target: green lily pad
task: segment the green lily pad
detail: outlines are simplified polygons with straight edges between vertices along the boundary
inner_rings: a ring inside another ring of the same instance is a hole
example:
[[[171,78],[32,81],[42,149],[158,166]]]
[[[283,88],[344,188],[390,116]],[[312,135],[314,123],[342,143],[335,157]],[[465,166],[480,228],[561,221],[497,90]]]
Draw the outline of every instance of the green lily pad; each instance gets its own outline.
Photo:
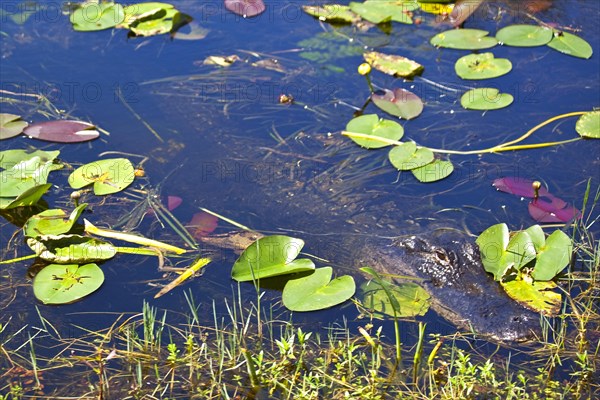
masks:
[[[496,38],[487,36],[490,32],[476,29],[452,29],[435,35],[430,41],[433,46],[465,50],[479,50],[494,47],[497,43]]]
[[[426,183],[438,181],[446,178],[452,173],[454,169],[453,164],[449,161],[441,160],[437,159],[433,161],[433,162],[411,170],[416,179],[421,182]]]
[[[500,93],[498,89],[494,88],[477,88],[468,91],[461,96],[461,104],[465,109],[480,110],[494,110],[503,108],[509,106],[514,100],[513,95],[506,93]]]
[[[572,240],[562,231],[557,230],[545,239],[545,243],[537,249],[536,263],[531,276],[537,281],[548,281],[552,279],[568,265],[571,259],[573,248]]]
[[[392,90],[387,89],[379,90],[372,93],[371,98],[373,102],[377,107],[390,114],[408,120],[415,118],[421,114],[424,106],[422,100],[415,94],[407,90],[400,88]]]
[[[505,223],[493,225],[480,234],[476,241],[480,251],[482,263],[486,271],[494,275],[495,280],[501,281],[508,270],[512,268],[519,270],[536,257],[535,245],[529,234],[525,231],[518,232],[510,239],[508,228]]]
[[[117,252],[116,248],[108,242],[80,235],[45,235],[35,238],[27,238],[27,244],[35,253],[39,257],[47,261],[62,264],[89,262],[106,260],[115,256]]]
[[[33,187],[25,191],[15,198],[11,197],[0,197],[0,209],[11,209],[19,207],[25,207],[35,205],[39,200],[48,190],[53,184],[41,184]]]
[[[351,298],[354,294],[356,289],[354,280],[351,276],[347,275],[331,280],[333,271],[331,267],[316,268],[313,273],[307,276],[288,281],[285,286],[282,295],[282,300],[285,307],[293,311],[304,312],[326,309],[342,303]]]
[[[361,285],[360,289],[363,295],[363,306],[378,313],[387,315],[393,317],[412,317],[425,315],[429,308],[430,304],[430,295],[422,287],[415,283],[407,282],[396,284],[386,281],[379,281],[371,280]]]
[[[27,127],[28,123],[20,119],[21,117],[17,115],[13,114],[4,113],[0,113],[0,140],[11,138],[21,134],[24,128]]]
[[[52,164],[49,169],[54,170],[63,168],[63,164],[54,162],[60,153],[60,150],[52,151],[46,151],[38,150],[32,151],[17,149],[0,151],[0,168],[5,169],[11,168],[16,164],[34,157],[38,157],[41,163],[46,164]]]
[[[142,20],[156,18],[161,18],[167,10],[175,8],[172,4],[157,2],[147,2],[143,3],[140,3],[128,5],[123,8],[124,14],[124,19],[119,27],[128,28],[132,25]]]
[[[252,281],[282,275],[313,270],[315,267],[313,261],[306,259],[296,259],[304,244],[304,240],[281,235],[274,235],[261,238],[254,242],[243,252],[233,266],[231,275],[233,279],[239,282],[248,281]]]
[[[535,246],[532,239],[527,232],[521,231],[513,235],[510,239],[508,245],[503,253],[502,258],[505,264],[505,268],[504,273],[509,268],[513,267],[518,270],[533,260],[536,256]],[[497,278],[498,274],[496,274]]]
[[[583,39],[573,34],[566,32],[556,32],[555,30],[553,39],[546,45],[562,53],[580,58],[588,59],[593,55],[593,50],[590,44]]]
[[[524,230],[529,234],[529,235],[534,246],[536,253],[536,255],[545,244],[546,239],[543,230],[540,226],[536,224]]]
[[[118,192],[124,189],[134,181],[134,168],[129,160],[122,158],[115,158],[101,160],[86,164],[78,168],[69,176],[68,181],[72,188],[77,189],[93,184],[94,193],[97,195],[104,195]]]
[[[333,23],[354,23],[360,20],[360,16],[351,11],[350,7],[338,4],[325,4],[320,6],[315,6],[303,5],[302,8],[304,12],[322,21]]]
[[[403,56],[392,55],[376,52],[363,53],[364,60],[374,68],[389,75],[406,78],[411,78],[422,73],[425,68],[420,64]]]
[[[533,47],[545,45],[551,41],[553,37],[553,33],[552,29],[546,27],[535,25],[516,24],[505,27],[499,30],[496,34],[496,39],[504,45],[520,47]]]
[[[0,172],[0,181],[2,185],[0,197],[15,197],[19,196],[26,191],[36,186],[47,183],[48,174],[53,170],[51,161],[46,161],[38,156],[34,156],[26,159],[15,164],[11,167]]]
[[[414,142],[406,142],[394,147],[390,150],[388,156],[389,160],[393,166],[399,170],[411,170],[422,167],[427,164],[431,163],[434,159],[434,155],[432,151],[424,147],[417,147]]]
[[[576,124],[576,130],[580,136],[587,138],[600,139],[600,111],[593,111],[582,115],[578,120]]]
[[[412,24],[413,22],[409,12],[414,10],[417,7],[412,7],[401,2],[396,2],[372,0],[368,0],[362,3],[354,2],[350,2],[349,5],[350,10],[359,15],[364,19],[375,24],[385,23],[391,21],[407,24]]]
[[[35,277],[33,283],[33,289],[35,297],[45,304],[65,304],[74,302],[94,292],[101,286],[104,281],[104,275],[101,269],[94,263],[84,265],[70,264],[50,264],[43,268]]]
[[[168,33],[178,26],[181,17],[181,13],[177,9],[171,8],[169,9],[161,9],[154,14],[138,19],[130,25],[131,32],[138,36],[150,36]]]
[[[512,67],[510,60],[501,58],[495,58],[493,53],[483,53],[481,54],[473,54],[461,57],[457,61],[455,65],[455,70],[458,76],[464,79],[486,79],[498,77],[506,74],[511,71]]]
[[[67,219],[63,219],[67,214],[61,209],[52,209],[46,210],[29,218],[25,224],[23,230],[25,236],[34,238],[43,235],[60,235],[69,232],[88,204],[84,203],[75,208]]]
[[[365,134],[397,141],[403,136],[404,130],[401,125],[394,121],[381,119],[375,114],[367,114],[355,118],[349,121],[346,127],[346,131],[349,132]],[[351,138],[354,142],[363,147],[373,149],[389,146],[389,144],[374,140],[359,138]]]
[[[555,316],[560,312],[561,299],[561,295],[551,290],[556,287],[555,283],[550,281],[546,282],[535,282],[532,284],[522,280],[515,280],[501,283],[506,293],[513,299],[521,304],[525,307],[548,316]]]
[[[112,28],[123,22],[125,16],[123,6],[115,3],[93,3],[85,3],[73,11],[69,17],[75,31],[97,31]]]

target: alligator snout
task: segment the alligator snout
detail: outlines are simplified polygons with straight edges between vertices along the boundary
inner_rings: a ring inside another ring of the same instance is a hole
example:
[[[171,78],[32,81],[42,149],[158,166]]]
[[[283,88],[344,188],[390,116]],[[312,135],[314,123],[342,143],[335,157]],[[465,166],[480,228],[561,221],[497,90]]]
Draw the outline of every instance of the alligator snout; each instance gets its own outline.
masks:
[[[484,336],[487,336],[500,341],[525,341],[534,338],[540,331],[540,315],[524,308],[503,293],[498,293],[498,295],[505,295],[506,299],[497,298],[493,301],[481,304],[480,312],[470,315],[469,321],[476,332]],[[493,306],[493,312],[489,309]],[[497,296],[492,294],[491,297]]]

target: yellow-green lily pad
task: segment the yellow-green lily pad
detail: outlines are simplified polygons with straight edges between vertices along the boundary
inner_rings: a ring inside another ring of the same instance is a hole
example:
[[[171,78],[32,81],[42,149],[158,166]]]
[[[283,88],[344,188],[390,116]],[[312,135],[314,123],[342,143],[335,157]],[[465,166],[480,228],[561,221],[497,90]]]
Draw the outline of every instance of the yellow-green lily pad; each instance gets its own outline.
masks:
[[[479,235],[476,242],[480,250],[482,263],[486,271],[494,275],[495,280],[501,281],[509,269],[513,268],[519,270],[536,257],[535,245],[531,237],[527,231],[520,231],[510,237],[507,225],[503,223],[491,226]]]
[[[415,283],[411,282],[405,282],[396,284],[385,281],[371,280],[361,285],[361,289],[363,300],[363,306],[380,314],[384,314],[393,317],[412,317],[425,315],[430,306],[430,295],[422,287]]]
[[[45,304],[65,304],[74,302],[94,292],[101,286],[104,281],[104,275],[101,269],[93,263],[83,265],[71,264],[50,264],[43,268],[35,277],[33,283],[33,290],[36,298]]]
[[[593,55],[593,50],[591,46],[588,42],[576,35],[562,31],[555,31],[553,39],[546,45],[562,53],[580,58],[588,59]]]
[[[375,114],[370,114],[357,117],[348,122],[346,129],[347,132],[360,133],[397,141],[403,136],[404,130],[401,125],[394,121],[381,119]],[[350,137],[354,142],[363,147],[372,149],[384,147],[390,145],[380,141],[369,139]]]
[[[464,56],[458,59],[455,65],[455,70],[458,76],[464,79],[474,80],[481,79],[488,79],[498,77],[506,74],[511,71],[512,67],[510,60],[502,58],[495,58],[493,53],[474,54]]]
[[[600,111],[594,111],[583,114],[579,119],[576,124],[576,130],[580,136],[585,138],[600,139]]]
[[[376,52],[363,53],[364,60],[374,68],[389,75],[406,78],[410,78],[420,74],[423,72],[424,68],[421,64],[402,56],[396,55],[392,55]]]
[[[500,93],[498,89],[494,88],[477,88],[468,91],[461,96],[461,104],[465,109],[480,110],[494,110],[504,108],[512,104],[514,99],[512,95],[507,93]]]
[[[554,316],[558,314],[560,310],[561,300],[561,294],[552,291],[557,285],[551,281],[537,282],[529,283],[523,280],[514,280],[507,282],[500,282],[506,293],[513,299],[521,304],[525,307],[548,316]]]
[[[167,9],[161,9],[154,14],[147,17],[138,19],[130,25],[131,32],[138,36],[150,36],[168,33],[172,31],[178,24],[181,13],[176,9],[171,8]]]
[[[87,203],[83,203],[76,207],[65,220],[66,214],[63,209],[48,209],[29,218],[23,227],[23,232],[26,237],[37,237],[43,235],[60,235],[69,232],[87,205]]]
[[[354,279],[348,275],[342,276],[332,280],[333,269],[330,267],[317,268],[311,275],[289,280],[285,286],[282,295],[282,301],[285,307],[293,311],[301,312],[305,312],[326,309],[342,303],[351,298],[354,294],[356,289]]]
[[[349,3],[350,10],[359,15],[364,19],[375,24],[385,23],[391,21],[407,24],[412,24],[413,20],[409,14],[410,11],[414,10],[417,6],[410,3],[406,4],[402,2],[372,0],[368,0],[362,3],[354,2]]]
[[[487,36],[489,32],[484,30],[472,29],[452,29],[435,35],[430,41],[433,46],[465,50],[479,50],[494,47],[497,43],[496,38]]]
[[[417,180],[424,183],[428,183],[438,181],[446,178],[452,173],[454,169],[453,164],[449,161],[436,159],[432,162],[423,166],[411,170],[411,171]]]
[[[551,41],[553,37],[553,31],[549,28],[537,25],[515,24],[500,29],[496,34],[496,39],[500,42],[505,45],[519,47],[533,47],[545,45]]]
[[[158,2],[147,2],[143,3],[132,4],[124,7],[124,20],[119,27],[127,28],[136,23],[142,20],[155,18],[159,18],[165,14],[166,10],[172,9],[175,7],[171,4]]]
[[[537,281],[547,281],[552,279],[568,265],[572,257],[573,246],[571,238],[561,231],[557,230],[546,238],[544,243],[536,249],[537,254],[535,266],[531,275]]]
[[[48,183],[34,186],[26,190],[20,194],[16,198],[12,197],[0,197],[0,209],[11,209],[19,207],[25,207],[35,205],[44,194],[48,191],[52,184]]]
[[[81,235],[69,234],[71,235],[45,235],[34,238],[29,237],[26,241],[27,245],[34,251],[37,256],[47,261],[62,264],[101,261],[110,259],[116,255],[117,250],[111,243]]]
[[[388,156],[389,160],[393,166],[399,170],[411,170],[422,167],[427,164],[431,163],[434,159],[434,155],[432,151],[424,147],[417,147],[414,142],[406,142],[394,147],[390,150]]]
[[[353,12],[348,6],[337,4],[325,4],[318,6],[303,5],[302,7],[303,11],[312,16],[322,21],[333,23],[354,23],[360,20],[360,16]]]
[[[111,3],[96,3],[88,2],[81,5],[71,13],[70,18],[74,30],[79,31],[96,31],[113,28],[123,22],[125,15],[122,5],[110,2]]]
[[[296,259],[304,244],[303,240],[282,235],[273,235],[261,238],[256,241],[246,248],[234,264],[231,273],[231,278],[239,282],[251,281],[283,275],[314,270],[315,266],[311,260],[307,259]]]
[[[28,123],[20,119],[21,117],[17,115],[13,114],[5,113],[0,113],[0,140],[11,138],[16,136],[22,133],[24,128],[27,127]]]
[[[72,188],[77,189],[93,184],[95,195],[104,195],[118,192],[124,189],[134,181],[134,168],[129,160],[122,158],[115,158],[113,159],[106,159],[92,162],[78,168],[69,176],[68,181]]]

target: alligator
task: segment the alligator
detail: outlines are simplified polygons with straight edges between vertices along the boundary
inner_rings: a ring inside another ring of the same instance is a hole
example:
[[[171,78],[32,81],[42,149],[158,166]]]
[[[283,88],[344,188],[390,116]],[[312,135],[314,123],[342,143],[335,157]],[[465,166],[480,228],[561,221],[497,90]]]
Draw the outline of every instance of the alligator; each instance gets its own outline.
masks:
[[[255,162],[267,156],[270,163],[269,177],[262,182],[258,178],[245,183],[236,178],[235,185],[228,185],[219,176],[215,176],[216,190],[229,188],[232,192],[226,198],[237,197],[234,202],[259,219],[243,220],[243,215],[233,213],[233,217],[260,230],[271,230],[275,227],[289,227],[289,235],[302,238],[306,241],[309,252],[328,259],[333,266],[350,267],[355,272],[360,267],[369,266],[382,273],[418,278],[422,287],[428,291],[432,300],[431,308],[448,321],[463,330],[501,341],[520,341],[530,338],[540,330],[540,316],[513,301],[483,268],[478,250],[473,240],[449,221],[430,223],[411,221],[396,201],[390,200],[387,190],[365,189],[365,181],[347,167],[354,164],[361,150],[323,136],[302,139],[304,145],[315,141],[329,144],[324,146],[332,151],[331,157],[337,161],[322,168],[321,161],[329,158],[323,153],[310,162],[306,155],[256,147],[256,143],[249,145],[228,143],[227,151],[231,164],[222,167],[230,173],[235,168],[255,171],[246,176],[259,177],[267,161]],[[186,172],[175,185],[203,198],[202,205],[231,216],[235,208],[224,205],[222,197],[212,204],[205,196],[198,195],[199,184],[189,180],[189,175],[202,176],[204,172],[189,170],[198,166],[196,161],[185,167]],[[234,232],[221,237],[207,237],[204,242],[221,247],[237,248],[249,245],[249,239],[259,238],[256,234],[241,234]],[[422,215],[433,214],[436,206],[419,199],[420,205],[411,205],[411,210]],[[309,164],[301,173],[292,173],[299,159]],[[253,145],[255,150],[249,158],[247,150]],[[218,163],[229,162],[221,158]]]
[[[417,197],[400,185],[390,185],[391,170],[385,159],[385,153],[360,149],[349,140],[336,134],[312,133],[319,130],[313,125],[308,134],[302,129],[277,143],[230,133],[236,117],[246,118],[245,108],[238,114],[230,114],[235,103],[226,104],[222,112],[208,107],[224,107],[216,102],[193,103],[194,96],[187,96],[185,101],[170,101],[170,115],[175,115],[179,124],[190,120],[189,132],[196,130],[202,145],[180,171],[173,174],[167,183],[171,193],[181,193],[196,199],[198,205],[228,216],[261,232],[286,228],[288,235],[305,239],[308,252],[328,259],[333,267],[348,267],[357,272],[359,267],[369,266],[381,272],[418,278],[432,297],[432,309],[460,329],[498,340],[523,340],[540,332],[540,315],[526,309],[508,297],[497,282],[484,270],[474,241],[454,219],[439,219],[439,207],[433,202],[433,196]],[[162,90],[172,93],[171,98],[198,90],[186,79],[174,87],[171,79]],[[245,235],[234,232],[222,238],[209,238],[220,247],[234,247],[240,240],[248,246]],[[287,121],[307,121],[307,112],[303,108],[282,106],[277,112],[285,113]],[[341,113],[327,109],[316,111],[318,122],[330,127]],[[256,112],[261,105],[252,103],[256,115],[266,114],[265,121],[270,121],[271,109]],[[248,72],[244,70],[226,75],[231,79],[242,79]],[[386,184],[374,183],[379,174],[386,177]],[[242,119],[238,126],[243,127],[247,125]]]
[[[407,276],[417,278],[419,283],[431,296],[431,308],[439,315],[455,326],[465,331],[475,333],[488,339],[500,341],[525,341],[540,334],[540,316],[509,298],[499,285],[483,268],[477,246],[466,238],[442,241],[438,238],[424,235],[392,238],[355,236],[344,237],[344,244],[336,243],[339,252],[327,252],[339,267],[352,265],[352,269],[368,266],[380,273],[401,279]],[[221,248],[227,248],[239,253],[254,241],[264,236],[257,232],[235,231],[228,233],[202,238],[203,243]]]
[[[431,295],[432,307],[439,315],[463,330],[472,331],[491,339],[503,341],[522,341],[534,337],[540,331],[540,319],[539,315],[523,307],[508,297],[500,286],[483,268],[477,246],[472,242],[465,240],[446,241],[441,245],[435,244],[431,238],[423,236],[411,236],[406,238],[384,241],[378,240],[373,244],[358,250],[357,265],[368,265],[377,270],[389,274],[414,276],[422,280],[418,283]]]

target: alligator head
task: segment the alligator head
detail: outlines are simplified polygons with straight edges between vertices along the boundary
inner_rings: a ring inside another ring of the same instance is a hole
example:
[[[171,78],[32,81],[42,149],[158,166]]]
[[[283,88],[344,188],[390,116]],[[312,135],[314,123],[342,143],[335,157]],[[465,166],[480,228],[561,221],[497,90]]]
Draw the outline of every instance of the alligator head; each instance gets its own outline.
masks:
[[[371,247],[368,258],[360,260],[377,269],[392,274],[416,276],[422,280],[421,285],[428,291],[432,298],[432,308],[439,314],[453,324],[465,330],[472,331],[484,336],[503,341],[522,341],[530,338],[540,331],[540,318],[538,314],[526,309],[510,298],[496,281],[484,270],[478,250],[474,244],[466,241],[453,241],[439,245],[420,237],[412,237],[394,240],[383,245],[379,242],[375,248]]]

